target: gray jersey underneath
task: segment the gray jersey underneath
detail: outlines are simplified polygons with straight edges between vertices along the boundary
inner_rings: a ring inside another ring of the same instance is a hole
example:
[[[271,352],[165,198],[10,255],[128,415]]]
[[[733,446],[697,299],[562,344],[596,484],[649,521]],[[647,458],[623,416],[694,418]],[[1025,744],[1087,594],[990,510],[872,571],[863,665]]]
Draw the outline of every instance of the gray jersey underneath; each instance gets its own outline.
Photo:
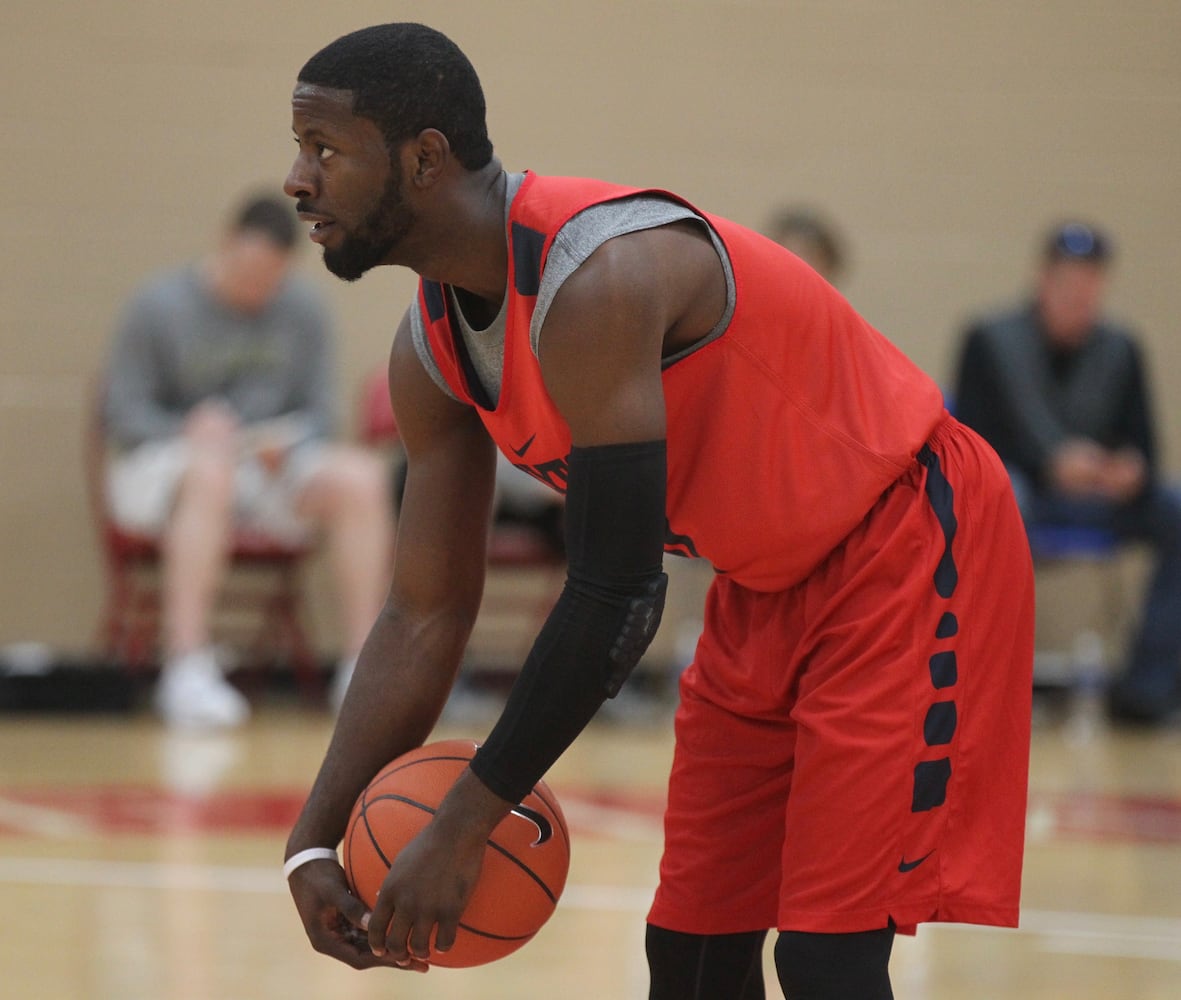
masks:
[[[685,220],[699,221],[710,235],[723,266],[727,288],[727,304],[720,322],[695,346],[665,359],[667,365],[722,334],[734,311],[735,285],[731,264],[721,240],[703,218],[682,204],[657,195],[639,194],[593,205],[572,217],[555,235],[541,278],[530,334],[531,348],[536,356],[545,319],[562,283],[604,243],[612,238]],[[470,325],[451,288],[444,285],[448,299],[448,308],[457,319],[457,326],[482,385],[494,406],[498,400],[502,380],[508,292],[494,321],[479,330]],[[452,398],[456,398],[443,376],[430,348],[420,309],[410,309],[412,339],[419,358],[435,383]],[[524,174],[510,172],[507,176],[505,218],[524,178]]]

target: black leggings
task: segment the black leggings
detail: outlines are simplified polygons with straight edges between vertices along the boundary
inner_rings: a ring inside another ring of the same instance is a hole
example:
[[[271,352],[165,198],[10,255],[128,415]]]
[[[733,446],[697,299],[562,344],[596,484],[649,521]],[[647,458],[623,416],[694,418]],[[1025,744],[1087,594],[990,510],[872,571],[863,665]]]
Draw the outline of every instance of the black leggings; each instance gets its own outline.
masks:
[[[766,931],[704,936],[670,931],[648,925],[646,946],[651,978],[649,1000],[766,1000],[761,956]],[[892,1000],[888,966],[895,931],[892,925],[881,930],[847,934],[781,933],[775,945],[775,962],[778,979],[786,1000]]]
[[[651,979],[649,1000],[766,1000],[762,969],[762,948],[766,935],[765,931],[723,935],[702,936],[679,933],[648,925],[646,947]]]

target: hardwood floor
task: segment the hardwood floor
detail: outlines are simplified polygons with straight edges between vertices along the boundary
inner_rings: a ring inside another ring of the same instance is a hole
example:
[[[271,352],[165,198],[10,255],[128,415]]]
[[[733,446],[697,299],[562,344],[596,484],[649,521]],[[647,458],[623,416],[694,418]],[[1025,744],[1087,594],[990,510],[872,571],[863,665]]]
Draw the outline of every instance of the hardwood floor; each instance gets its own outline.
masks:
[[[672,752],[668,719],[594,724],[550,775],[567,811],[575,842],[570,884],[556,914],[535,941],[507,960],[476,970],[434,970],[425,977],[382,970],[358,974],[310,951],[278,872],[282,843],[330,733],[327,717],[279,704],[264,708],[246,730],[222,738],[171,735],[149,717],[105,718],[0,715],[0,893],[6,931],[0,938],[0,993],[15,1000],[260,1000],[416,998],[642,998],[647,994],[642,922],[656,876],[664,779]],[[1068,724],[1043,723],[1035,734],[1022,928],[1014,932],[929,924],[896,944],[891,970],[899,1000],[980,998],[1174,1000],[1181,995],[1181,732],[1142,734],[1101,730],[1084,739]],[[481,735],[484,729],[476,719],[444,725],[438,736]]]

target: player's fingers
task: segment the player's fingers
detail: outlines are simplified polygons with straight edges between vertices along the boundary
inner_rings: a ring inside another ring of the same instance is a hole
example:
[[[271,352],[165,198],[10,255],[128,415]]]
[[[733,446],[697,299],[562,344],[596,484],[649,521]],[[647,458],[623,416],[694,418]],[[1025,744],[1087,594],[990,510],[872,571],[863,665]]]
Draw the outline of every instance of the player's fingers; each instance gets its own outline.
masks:
[[[315,862],[299,870],[288,880],[311,944],[316,951],[336,959],[356,969],[365,969],[398,964],[386,956],[375,953],[370,944],[368,929],[372,918],[364,903],[350,892],[340,867]],[[399,966],[419,972],[429,971],[426,962],[415,961]]]
[[[455,941],[459,922],[457,917],[441,917],[438,922],[434,946],[436,951],[443,952],[449,951]],[[417,949],[412,949],[417,953]]]
[[[351,893],[340,894],[332,901],[346,921],[354,928],[363,931],[367,931],[370,919],[370,914],[368,909],[362,901]]]
[[[315,948],[321,953],[337,959],[355,969],[362,970],[380,967],[392,967],[409,971],[424,972],[429,971],[429,963],[418,960],[412,960],[406,963],[393,961],[389,956],[374,955],[365,942],[359,946],[354,942],[339,940],[327,946]]]
[[[385,954],[400,965],[408,964],[412,958],[407,946],[408,940],[414,927],[411,923],[407,910],[395,910],[387,932],[384,943]]]
[[[431,948],[431,938],[434,927],[434,922],[422,916],[414,925],[407,940],[409,956],[413,958],[429,959]]]
[[[364,905],[349,893],[341,869],[324,861],[315,861],[295,871],[289,879],[289,886],[310,942],[317,951],[354,965],[357,952],[356,937],[361,934],[352,921],[364,918]],[[366,947],[363,952],[371,958],[371,953]]]
[[[367,932],[346,923],[342,919],[342,930],[336,943],[328,953],[357,969],[366,969],[378,967],[391,967],[403,970],[423,973],[429,971],[429,963],[412,957],[408,960],[399,960],[388,954],[375,954],[369,944]]]
[[[392,894],[379,891],[375,904],[369,916],[366,929],[369,947],[374,954],[383,955],[386,951],[386,941],[390,925],[394,915],[393,901]]]
[[[366,932],[356,926],[336,910],[327,910],[314,929],[309,929],[309,937],[316,951],[334,958],[357,969],[365,969],[385,964],[379,956],[375,956],[369,947]]]
[[[317,952],[336,959],[355,969],[365,969],[387,964],[382,957],[373,954],[363,940],[359,941],[351,937],[347,931],[339,934],[325,936],[321,939],[312,941],[313,946]]]

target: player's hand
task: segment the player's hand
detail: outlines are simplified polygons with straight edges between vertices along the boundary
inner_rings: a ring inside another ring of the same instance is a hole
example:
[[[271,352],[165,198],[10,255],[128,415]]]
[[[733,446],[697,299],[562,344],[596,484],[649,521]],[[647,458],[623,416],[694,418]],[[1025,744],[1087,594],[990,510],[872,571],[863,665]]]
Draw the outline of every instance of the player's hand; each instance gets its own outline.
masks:
[[[484,855],[485,837],[474,837],[433,821],[398,854],[383,884],[368,925],[368,942],[374,953],[401,966],[429,960],[432,946],[439,951],[447,951],[454,942],[459,922],[477,882]]]
[[[427,963],[416,960],[399,962],[389,955],[376,955],[370,945],[367,931],[370,916],[363,902],[350,892],[344,872],[340,865],[331,860],[315,860],[297,868],[289,878],[288,884],[309,940],[316,951],[334,958],[356,969],[364,969],[382,966],[394,966],[420,972],[429,971]]]
[[[368,926],[369,942],[375,953],[391,959],[397,964],[429,959],[434,933],[434,949],[446,952],[454,942],[460,920],[478,880],[488,837],[513,805],[492,793],[469,769],[463,772],[441,803],[431,823],[399,852],[383,883]]]

